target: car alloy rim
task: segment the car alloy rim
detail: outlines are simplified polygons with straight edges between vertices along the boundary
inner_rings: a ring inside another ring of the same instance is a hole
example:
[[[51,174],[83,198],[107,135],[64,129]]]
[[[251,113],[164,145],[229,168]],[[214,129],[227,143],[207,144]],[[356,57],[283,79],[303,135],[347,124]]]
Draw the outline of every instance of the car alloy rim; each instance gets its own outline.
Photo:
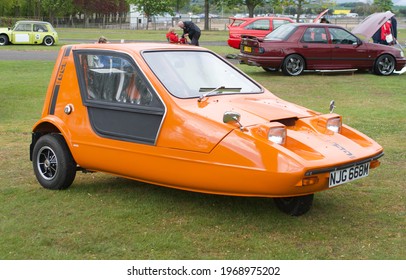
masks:
[[[380,61],[379,64],[380,72],[384,74],[390,73],[394,67],[394,63],[393,62],[389,57],[386,57]]]
[[[37,160],[37,166],[41,176],[46,180],[50,180],[54,179],[58,171],[58,163],[57,158],[55,153],[49,146],[45,146],[40,149],[38,153]]]
[[[287,65],[287,69],[288,69],[290,73],[294,74],[300,71],[301,71],[302,65],[300,59],[292,58],[290,58]]]

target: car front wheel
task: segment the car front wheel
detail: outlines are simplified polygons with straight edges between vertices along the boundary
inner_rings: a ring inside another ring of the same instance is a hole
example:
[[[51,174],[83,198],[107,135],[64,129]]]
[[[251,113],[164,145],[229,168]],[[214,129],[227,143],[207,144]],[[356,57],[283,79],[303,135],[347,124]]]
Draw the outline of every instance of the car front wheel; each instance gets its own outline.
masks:
[[[374,66],[374,72],[379,75],[387,76],[392,74],[394,72],[395,66],[395,59],[391,55],[385,54],[381,56],[377,58],[377,59]]]
[[[282,65],[282,70],[285,75],[296,76],[300,75],[304,70],[305,68],[305,62],[303,58],[299,55],[295,54],[293,54],[286,57]]]
[[[76,164],[63,137],[58,134],[48,134],[41,137],[34,146],[33,153],[33,166],[34,172],[39,183],[45,188],[55,190],[67,189],[72,183],[76,175]]]
[[[274,197],[274,202],[278,209],[285,213],[290,215],[293,216],[298,216],[302,215],[306,213],[311,209],[313,203],[314,193],[309,195],[293,197],[275,198]]]
[[[53,37],[49,36],[46,36],[44,39],[43,43],[47,46],[52,46],[54,44],[54,40]]]
[[[7,45],[9,42],[9,40],[7,36],[5,35],[0,35],[0,46]]]

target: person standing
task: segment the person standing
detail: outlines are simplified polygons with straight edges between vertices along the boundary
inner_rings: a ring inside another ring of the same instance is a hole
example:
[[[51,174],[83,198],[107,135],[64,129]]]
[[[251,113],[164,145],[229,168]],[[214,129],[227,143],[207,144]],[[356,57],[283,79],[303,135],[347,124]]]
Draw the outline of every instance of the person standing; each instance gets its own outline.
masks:
[[[201,31],[199,27],[194,23],[191,21],[180,21],[179,20],[178,25],[182,30],[183,28],[183,36],[188,36],[191,41],[191,44],[197,46],[199,46],[199,39],[201,35]]]
[[[393,41],[392,29],[392,25],[390,20],[389,20],[383,24],[381,28],[381,38],[380,38],[382,43],[387,45],[391,45]],[[391,37],[388,37],[389,36]]]

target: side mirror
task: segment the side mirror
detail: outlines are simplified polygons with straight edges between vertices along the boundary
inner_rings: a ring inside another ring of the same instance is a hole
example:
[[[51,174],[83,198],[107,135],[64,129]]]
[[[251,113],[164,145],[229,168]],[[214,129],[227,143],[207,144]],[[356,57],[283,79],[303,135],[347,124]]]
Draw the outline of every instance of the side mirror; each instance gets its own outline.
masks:
[[[233,123],[235,122],[239,123],[241,116],[239,113],[230,111],[226,111],[223,116],[223,122],[226,123]]]
[[[330,108],[330,113],[333,113],[334,109],[336,106],[335,107],[335,102],[333,99],[330,103],[329,110]]]
[[[237,123],[239,126],[242,131],[243,129],[243,127],[240,122],[241,115],[239,113],[230,111],[226,111],[223,116],[223,122],[226,123]]]

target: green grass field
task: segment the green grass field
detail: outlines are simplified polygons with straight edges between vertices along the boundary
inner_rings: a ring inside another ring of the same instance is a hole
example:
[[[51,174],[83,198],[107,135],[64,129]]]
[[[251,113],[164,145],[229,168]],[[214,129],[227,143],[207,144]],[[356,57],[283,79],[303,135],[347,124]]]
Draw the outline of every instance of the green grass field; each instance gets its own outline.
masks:
[[[52,191],[42,188],[36,181],[29,158],[32,125],[40,118],[43,102],[54,63],[47,61],[0,61],[0,188],[0,259],[129,259],[227,259],[341,259],[389,259],[404,260],[406,256],[405,246],[406,168],[406,74],[383,77],[366,73],[322,75],[315,73],[307,73],[298,77],[287,77],[279,73],[267,73],[260,68],[238,65],[245,72],[279,97],[318,111],[327,112],[330,100],[335,99],[337,107],[335,112],[343,115],[344,122],[372,137],[384,147],[385,155],[379,168],[372,171],[369,177],[316,195],[313,209],[302,217],[290,217],[278,211],[270,199],[217,196],[180,191],[123,179],[100,173],[86,174],[79,173],[72,187],[66,191]],[[81,30],[70,33],[66,29],[60,36],[71,39],[97,38],[101,32]],[[225,46],[207,46],[211,49],[223,55],[237,51]],[[217,37],[213,41],[228,38],[224,32],[205,35]],[[48,49],[40,46],[25,46],[18,49]],[[104,36],[122,38],[123,34],[107,34],[103,31]],[[162,38],[156,31],[149,38]],[[14,45],[0,50],[14,49]]]

